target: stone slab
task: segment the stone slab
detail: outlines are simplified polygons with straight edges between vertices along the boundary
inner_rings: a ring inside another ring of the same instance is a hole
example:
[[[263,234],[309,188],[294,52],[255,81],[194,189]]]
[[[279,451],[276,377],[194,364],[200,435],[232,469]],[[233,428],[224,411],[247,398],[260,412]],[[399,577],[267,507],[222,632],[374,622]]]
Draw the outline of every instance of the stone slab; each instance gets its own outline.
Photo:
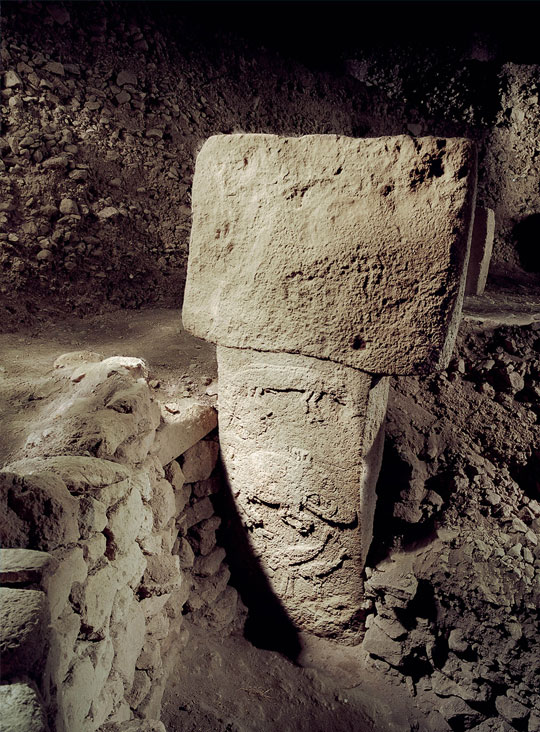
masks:
[[[215,409],[191,399],[183,399],[171,408],[169,405],[162,407],[162,423],[156,432],[154,446],[151,452],[158,458],[163,467],[181,455],[212,431],[217,425],[217,415]]]
[[[49,732],[44,711],[37,693],[33,685],[25,682],[18,682],[13,684],[0,686],[0,730],[8,732]]]
[[[303,630],[353,643],[358,641],[358,608],[363,597],[362,570],[372,536],[373,517],[376,499],[375,486],[381,461],[389,378],[372,376],[350,368],[297,355],[260,353],[219,347],[217,351],[220,378],[219,415],[220,442],[225,470],[238,511],[247,530],[252,548],[276,595],[293,621]]]
[[[493,210],[486,208],[476,208],[472,234],[470,255],[467,275],[465,295],[482,295],[485,289],[492,254],[495,228],[495,215]]]
[[[41,585],[42,579],[44,574],[53,572],[58,564],[57,560],[49,553],[25,549],[14,548],[12,549],[5,548],[0,550],[0,585],[12,585],[23,586],[36,584]]]
[[[476,186],[476,160],[472,142],[462,139],[412,138],[407,136],[361,139],[319,134],[293,138],[262,134],[211,136],[198,155],[193,186],[193,221],[183,313],[184,326],[192,334],[223,346],[302,354],[332,361],[373,373],[402,374],[422,372],[447,365],[460,319]]]
[[[24,674],[39,675],[42,665],[49,637],[49,620],[46,594],[40,591],[28,589],[17,589],[2,587],[0,591],[0,638],[1,678],[6,678]]]

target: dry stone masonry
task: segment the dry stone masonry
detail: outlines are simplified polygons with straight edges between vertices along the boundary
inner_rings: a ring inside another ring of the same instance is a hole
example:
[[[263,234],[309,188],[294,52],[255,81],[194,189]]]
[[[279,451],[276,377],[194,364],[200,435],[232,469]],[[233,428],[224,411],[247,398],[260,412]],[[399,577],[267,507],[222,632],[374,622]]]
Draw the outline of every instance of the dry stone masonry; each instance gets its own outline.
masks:
[[[235,590],[227,584],[230,576],[223,549],[215,543],[220,520],[215,514],[211,499],[220,486],[213,473],[219,451],[214,433],[217,421],[214,409],[189,399],[160,406],[149,386],[146,364],[138,358],[104,358],[88,352],[76,352],[57,358],[53,379],[59,390],[25,445],[26,458],[9,464],[0,474],[0,510],[4,519],[0,528],[0,632],[2,721],[9,730],[25,732],[165,732],[160,719],[161,701],[169,671],[189,637],[187,619],[225,633],[241,625],[244,613]]]
[[[226,472],[255,554],[285,610],[299,628],[357,643],[362,589],[361,571],[371,541],[376,481],[380,466],[389,374],[423,373],[448,364],[460,317],[475,200],[476,174],[474,147],[466,140],[398,137],[362,140],[328,135],[315,135],[296,138],[245,134],[212,137],[198,155],[193,190],[193,227],[183,314],[184,326],[195,335],[217,343],[220,380],[220,439]]]

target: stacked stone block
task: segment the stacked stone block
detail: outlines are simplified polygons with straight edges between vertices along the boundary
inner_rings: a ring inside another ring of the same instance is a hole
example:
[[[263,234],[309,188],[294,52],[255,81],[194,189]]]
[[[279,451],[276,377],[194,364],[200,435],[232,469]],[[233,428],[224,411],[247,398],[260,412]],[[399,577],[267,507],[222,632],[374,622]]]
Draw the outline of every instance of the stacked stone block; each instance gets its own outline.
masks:
[[[95,354],[67,354],[56,361],[56,380],[64,386],[44,421],[43,430],[30,439],[26,450],[33,456],[7,466],[0,476],[0,501],[3,517],[0,529],[0,585],[2,692],[12,729],[82,732],[159,729],[161,701],[170,668],[188,639],[184,618],[188,613],[228,633],[242,617],[235,590],[226,587],[229,577],[224,550],[216,547],[215,530],[219,524],[210,497],[220,487],[213,474],[219,451],[214,437],[203,440],[217,425],[214,409],[182,399],[175,409],[160,407],[148,385],[146,365],[138,359],[118,358],[101,360]]]

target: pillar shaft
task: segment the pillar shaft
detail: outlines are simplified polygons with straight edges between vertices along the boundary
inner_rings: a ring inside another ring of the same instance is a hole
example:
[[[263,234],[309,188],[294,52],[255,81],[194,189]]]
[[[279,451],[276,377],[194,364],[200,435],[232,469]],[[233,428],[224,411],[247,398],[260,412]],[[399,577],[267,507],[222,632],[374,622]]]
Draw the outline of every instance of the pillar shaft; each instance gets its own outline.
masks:
[[[266,353],[218,347],[219,384],[219,429],[223,462],[239,514],[248,531],[252,549],[278,598],[294,623],[303,630],[355,642],[363,590],[361,574],[371,540],[375,500],[375,486],[382,454],[388,380],[344,366],[299,355]]]

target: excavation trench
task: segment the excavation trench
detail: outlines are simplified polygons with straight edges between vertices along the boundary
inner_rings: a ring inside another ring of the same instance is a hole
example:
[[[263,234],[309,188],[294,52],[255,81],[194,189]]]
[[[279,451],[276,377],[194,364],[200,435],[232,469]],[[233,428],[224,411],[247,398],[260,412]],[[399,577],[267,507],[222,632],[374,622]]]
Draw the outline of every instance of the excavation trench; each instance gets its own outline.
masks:
[[[343,647],[283,629],[262,600],[246,564],[228,493],[218,472],[212,472],[218,453],[211,381],[216,369],[210,349],[181,332],[175,312],[126,313],[103,325],[109,339],[99,344],[99,322],[67,321],[59,341],[50,341],[49,330],[2,337],[5,357],[2,387],[7,429],[2,478],[3,521],[2,582],[11,603],[25,596],[29,625],[39,623],[39,634],[25,636],[20,625],[11,629],[12,650],[3,657],[3,669],[23,680],[2,687],[11,704],[23,698],[48,719],[51,729],[95,729],[132,714],[165,722],[168,729],[360,729],[403,729],[404,720],[416,720],[421,729],[438,729],[431,692],[418,690],[415,704],[408,695],[407,678],[420,690],[458,663],[475,665],[470,651],[447,636],[451,628],[464,628],[481,609],[472,596],[455,617],[447,598],[464,598],[463,569],[454,563],[451,587],[436,572],[479,533],[495,552],[513,535],[522,548],[511,560],[524,575],[513,588],[514,617],[525,633],[534,632],[527,615],[527,556],[534,558],[535,511],[540,514],[526,456],[514,471],[519,482],[493,483],[491,466],[507,459],[496,437],[474,422],[480,406],[494,424],[508,407],[528,413],[524,395],[512,401],[512,380],[504,381],[505,358],[496,362],[502,389],[494,402],[488,385],[483,395],[467,389],[487,384],[473,350],[505,348],[534,348],[538,339],[533,306],[520,301],[518,310],[491,297],[469,301],[474,313],[457,345],[467,367],[464,375],[457,356],[448,374],[421,385],[414,378],[392,394],[386,436],[409,469],[397,495],[383,463],[384,484],[378,486],[381,515],[376,521],[364,615],[369,630],[360,646]],[[490,458],[483,466],[447,429],[457,418],[430,403],[437,391],[442,405],[470,404],[471,415],[458,418],[456,430],[483,430]],[[489,595],[493,616],[501,618],[502,643],[509,613],[506,577],[491,563],[478,581]],[[162,438],[158,448],[166,467],[150,454],[157,443],[147,438],[158,422],[156,402],[161,402],[159,425],[167,421],[175,435],[172,446]],[[436,416],[446,427],[423,448],[417,439]],[[150,374],[138,359],[107,361],[120,351],[143,354],[150,364]],[[513,446],[535,444],[522,415],[522,433],[513,433]],[[178,455],[179,421],[196,442]],[[237,589],[252,608],[246,633],[263,651],[242,637],[245,614]],[[420,595],[428,589],[440,616],[434,621]],[[124,442],[116,445],[111,436],[111,417],[120,423]],[[77,357],[53,362],[74,345],[86,353]],[[474,714],[495,717],[498,712],[492,700]],[[181,359],[180,369],[167,365],[167,354]],[[462,474],[452,445],[466,457]],[[415,549],[410,538],[423,533],[427,539]],[[190,396],[174,400],[172,394],[191,388]],[[534,377],[524,376],[525,390],[533,389]],[[156,330],[163,335],[153,360]],[[434,638],[432,657],[421,650]],[[296,656],[296,666],[274,649]],[[445,713],[463,720],[466,709]],[[490,656],[483,645],[473,653]],[[418,493],[419,479],[430,489]],[[401,535],[407,552],[398,552]],[[412,414],[416,428],[406,427]],[[474,572],[484,571],[475,559]]]

